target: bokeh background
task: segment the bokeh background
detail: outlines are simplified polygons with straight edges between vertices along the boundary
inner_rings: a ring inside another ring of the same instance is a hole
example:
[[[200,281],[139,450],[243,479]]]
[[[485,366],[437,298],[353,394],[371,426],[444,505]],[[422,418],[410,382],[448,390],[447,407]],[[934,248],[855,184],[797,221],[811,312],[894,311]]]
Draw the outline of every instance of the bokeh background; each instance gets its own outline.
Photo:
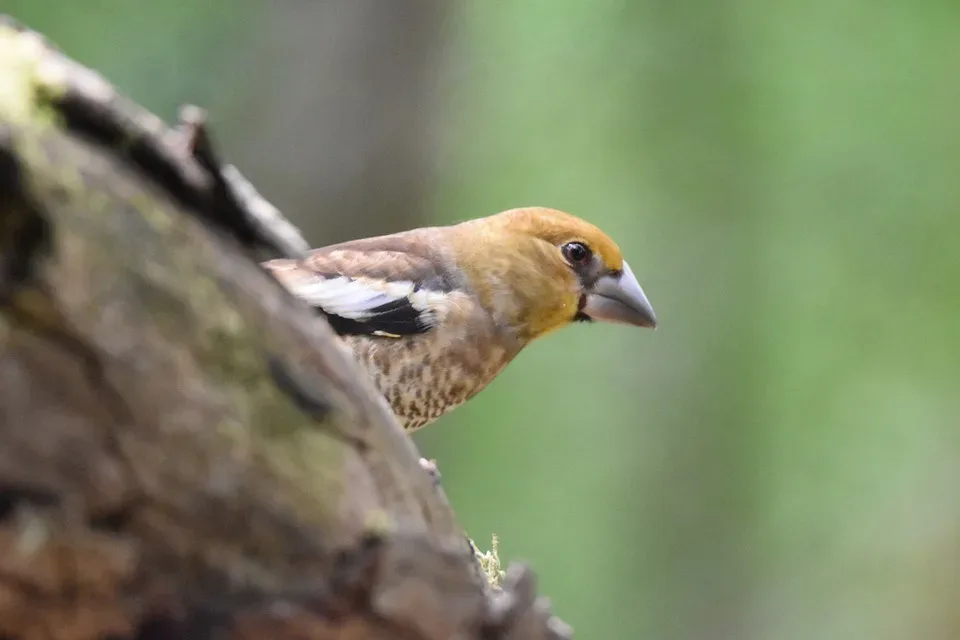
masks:
[[[532,561],[557,611],[584,638],[822,640],[960,639],[960,6],[955,0],[814,0],[774,3],[739,0],[528,0],[521,2],[414,0],[223,0],[146,2],[79,0],[0,0],[0,9],[28,22],[169,121],[183,101],[207,106],[226,155],[318,245],[420,225],[455,221],[532,203],[564,208],[596,222],[618,240],[662,318],[658,332],[596,326],[571,328],[532,346],[480,397],[415,437],[425,455],[439,459],[444,485],[471,535],[482,544],[499,533],[503,559]]]

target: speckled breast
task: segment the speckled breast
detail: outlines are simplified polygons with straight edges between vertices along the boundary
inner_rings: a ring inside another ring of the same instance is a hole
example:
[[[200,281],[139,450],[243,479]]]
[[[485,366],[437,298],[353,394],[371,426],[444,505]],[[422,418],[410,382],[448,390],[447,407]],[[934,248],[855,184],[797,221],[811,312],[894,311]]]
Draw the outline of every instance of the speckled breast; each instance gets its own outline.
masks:
[[[406,336],[401,339],[382,337],[377,338],[348,336],[343,339],[370,374],[374,383],[384,396],[405,430],[412,431],[428,424],[468,400],[484,388],[502,370],[515,354],[504,348],[486,344],[482,349],[476,342],[468,339],[446,340],[434,333],[420,336]]]

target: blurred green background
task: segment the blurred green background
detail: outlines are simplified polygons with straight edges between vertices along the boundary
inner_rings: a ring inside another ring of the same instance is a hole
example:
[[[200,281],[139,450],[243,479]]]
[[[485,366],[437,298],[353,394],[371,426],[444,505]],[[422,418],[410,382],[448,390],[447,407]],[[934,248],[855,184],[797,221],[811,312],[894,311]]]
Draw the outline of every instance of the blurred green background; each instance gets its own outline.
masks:
[[[169,121],[183,101],[207,106],[227,156],[303,229],[315,245],[534,204],[561,207],[595,222],[617,239],[658,311],[662,327],[656,332],[596,326],[570,328],[533,345],[480,397],[415,437],[425,456],[438,458],[445,488],[471,535],[481,543],[499,533],[503,560],[531,560],[556,610],[584,638],[871,640],[960,639],[960,4],[954,0],[753,2],[743,0],[458,2],[377,0],[164,2],[0,0],[0,8],[41,31]]]

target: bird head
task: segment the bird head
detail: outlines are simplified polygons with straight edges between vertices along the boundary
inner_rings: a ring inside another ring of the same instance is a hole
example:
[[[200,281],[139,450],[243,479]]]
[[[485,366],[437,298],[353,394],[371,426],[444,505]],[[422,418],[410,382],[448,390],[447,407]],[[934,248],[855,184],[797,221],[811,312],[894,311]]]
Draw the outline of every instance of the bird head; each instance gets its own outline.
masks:
[[[575,322],[596,321],[655,328],[657,323],[653,308],[616,243],[597,227],[568,213],[549,208],[531,207],[511,210],[458,225],[458,251],[461,267],[467,272],[481,302],[498,321],[512,327],[523,340],[528,341]]]

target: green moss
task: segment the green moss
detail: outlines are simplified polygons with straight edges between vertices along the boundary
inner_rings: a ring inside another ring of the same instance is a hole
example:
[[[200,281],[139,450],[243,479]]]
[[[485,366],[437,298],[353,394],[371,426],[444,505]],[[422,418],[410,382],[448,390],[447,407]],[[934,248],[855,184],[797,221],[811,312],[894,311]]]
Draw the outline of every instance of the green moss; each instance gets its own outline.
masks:
[[[19,32],[9,26],[0,26],[0,119],[17,124],[31,122],[35,124],[56,125],[57,114],[41,96],[56,95],[64,91],[65,85],[61,66],[47,56],[47,44],[38,35],[31,32]]]
[[[386,536],[394,530],[395,526],[395,522],[385,510],[373,510],[367,513],[364,528],[365,533],[371,536],[382,537]]]
[[[498,589],[500,588],[505,577],[505,573],[501,568],[501,564],[499,556],[499,541],[498,537],[494,532],[491,542],[491,550],[483,553],[476,544],[471,540],[475,555],[488,582],[491,587]]]

